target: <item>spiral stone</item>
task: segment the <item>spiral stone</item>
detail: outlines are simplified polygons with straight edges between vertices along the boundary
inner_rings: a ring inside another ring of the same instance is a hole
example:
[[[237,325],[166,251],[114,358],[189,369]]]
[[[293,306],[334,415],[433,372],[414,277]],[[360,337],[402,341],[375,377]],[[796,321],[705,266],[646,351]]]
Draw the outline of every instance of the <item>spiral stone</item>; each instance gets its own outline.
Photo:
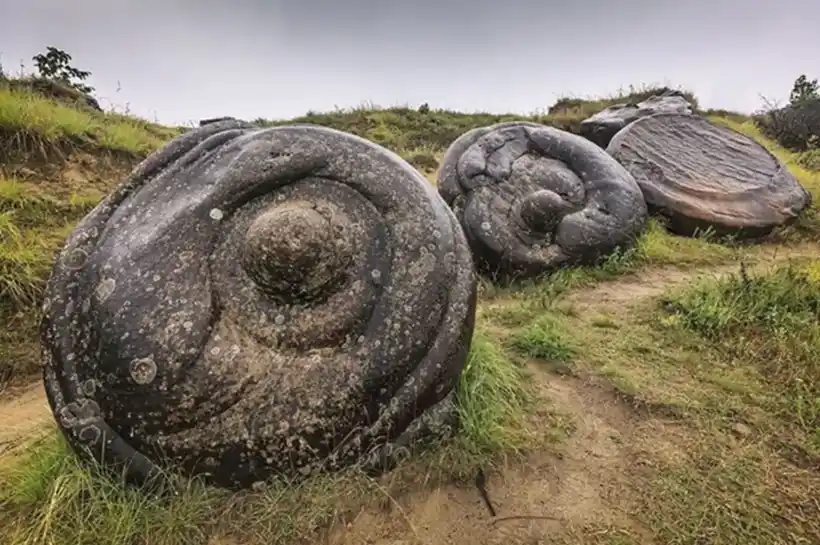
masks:
[[[438,181],[439,193],[454,211],[463,226],[477,263],[484,273],[499,281],[542,275],[563,266],[594,262],[619,248],[626,249],[646,226],[647,208],[637,184],[631,175],[602,149],[583,137],[540,124],[525,122],[509,122],[471,130],[452,142],[442,161]]]
[[[163,468],[200,476],[222,487],[243,488],[274,475],[301,476],[355,465],[370,472],[388,469],[411,444],[448,435],[456,424],[455,390],[470,346],[475,316],[476,279],[467,241],[451,210],[424,178],[395,154],[353,135],[307,124],[263,129],[230,118],[209,123],[181,135],[143,161],[126,180],[76,227],[58,257],[46,290],[42,328],[45,388],[53,414],[76,452],[124,473],[130,482],[143,483]]]
[[[761,237],[777,227],[793,223],[811,204],[811,195],[776,157],[755,140],[724,126],[718,125],[700,116],[675,113],[659,113],[635,121],[618,132],[608,145],[607,151],[632,174],[642,191],[650,211],[666,218],[671,231],[681,235],[693,235],[709,231],[715,234],[749,238]]]

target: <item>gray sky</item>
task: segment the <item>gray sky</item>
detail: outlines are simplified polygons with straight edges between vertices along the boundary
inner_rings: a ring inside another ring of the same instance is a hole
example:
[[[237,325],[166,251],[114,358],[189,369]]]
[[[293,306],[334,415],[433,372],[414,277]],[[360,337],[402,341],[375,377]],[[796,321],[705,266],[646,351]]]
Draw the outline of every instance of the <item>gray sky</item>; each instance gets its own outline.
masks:
[[[215,116],[283,118],[370,102],[382,106],[428,104],[457,110],[529,113],[549,107],[560,95],[608,95],[631,84],[668,84],[694,89],[704,106],[750,111],[762,106],[760,95],[783,101],[799,73],[820,77],[820,42],[816,40],[820,1],[796,0],[784,3],[757,0],[335,0],[0,0],[0,58],[7,72],[17,72],[21,60],[32,69],[31,57],[51,44],[72,54],[75,67],[93,72],[90,82],[104,106],[129,107],[132,113],[167,123],[182,123]]]

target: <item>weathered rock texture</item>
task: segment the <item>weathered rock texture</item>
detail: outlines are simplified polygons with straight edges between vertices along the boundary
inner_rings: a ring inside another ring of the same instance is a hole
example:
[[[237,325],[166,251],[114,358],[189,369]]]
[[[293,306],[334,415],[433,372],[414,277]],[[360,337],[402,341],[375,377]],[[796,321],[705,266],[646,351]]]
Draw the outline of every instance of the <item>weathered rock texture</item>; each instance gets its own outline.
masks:
[[[198,122],[200,127],[217,122],[222,121],[230,120],[234,120],[235,118],[228,116],[224,116],[220,117],[210,118],[203,119]]]
[[[651,212],[666,216],[670,221],[670,229],[679,234],[690,235],[710,229],[717,234],[732,234],[740,236],[759,236],[770,232],[774,227],[792,222],[811,202],[811,196],[773,155],[751,138],[697,116],[682,114],[657,114],[634,122],[617,134],[606,150],[633,175],[643,192]]]
[[[439,192],[452,207],[464,228],[478,265],[486,274],[500,281],[540,275],[565,265],[593,262],[619,247],[626,249],[646,225],[647,209],[640,191],[632,176],[602,149],[582,137],[550,127],[528,122],[507,122],[469,131],[453,142],[443,158],[438,180]]]
[[[613,105],[582,121],[580,125],[580,134],[605,149],[616,133],[637,119],[658,113],[668,113],[691,114],[693,110],[693,106],[680,91],[670,90],[658,94],[636,104],[626,103]]]
[[[273,474],[300,475],[357,464],[370,471],[391,463],[410,442],[447,433],[455,421],[454,392],[469,349],[474,322],[476,281],[469,248],[453,214],[424,178],[393,153],[358,137],[329,129],[306,125],[260,129],[234,119],[207,124],[181,135],[140,164],[122,186],[90,213],[69,237],[55,265],[47,289],[42,328],[47,396],[59,425],[75,449],[127,473],[128,481],[144,482],[162,466],[201,475],[224,487],[247,487]]]

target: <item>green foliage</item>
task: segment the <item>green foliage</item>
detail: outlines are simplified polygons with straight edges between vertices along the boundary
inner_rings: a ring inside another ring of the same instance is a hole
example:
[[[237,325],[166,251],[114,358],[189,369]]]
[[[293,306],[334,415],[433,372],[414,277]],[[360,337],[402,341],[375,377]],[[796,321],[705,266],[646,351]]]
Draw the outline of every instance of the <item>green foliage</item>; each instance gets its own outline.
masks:
[[[636,102],[669,89],[664,87],[633,87],[607,98],[593,99],[561,98],[550,108],[548,114],[536,113],[528,115],[509,113],[492,113],[484,112],[466,113],[434,108],[425,103],[418,108],[402,107],[381,108],[370,106],[338,110],[324,113],[309,112],[302,116],[288,120],[274,120],[258,119],[254,122],[264,126],[283,125],[293,123],[310,123],[348,132],[373,141],[403,155],[410,150],[424,150],[435,153],[442,153],[458,137],[471,129],[508,121],[530,121],[540,123],[578,134],[581,121],[613,104],[625,102]],[[684,92],[685,96],[696,105],[698,101],[690,92]],[[422,168],[432,162],[425,160]]]
[[[804,74],[798,77],[795,81],[790,96],[789,101],[792,106],[806,101],[820,98],[820,87],[816,78],[812,80],[808,80],[807,76]]]
[[[797,158],[797,164],[808,170],[815,171],[820,171],[820,148],[808,150],[799,154]]]
[[[742,266],[740,273],[717,280],[703,281],[667,298],[664,305],[682,325],[721,347],[732,355],[756,366],[772,390],[780,394],[771,410],[779,412],[784,420],[790,421],[814,436],[815,446],[820,449],[820,336],[820,261],[802,268],[791,266],[776,268],[764,274],[751,274]],[[731,344],[724,344],[725,339],[732,339]]]
[[[775,140],[783,147],[789,150],[799,152],[820,148],[820,92],[817,79],[809,80],[805,75],[801,75],[795,80],[790,96],[790,103],[785,108],[771,108],[767,111],[754,117],[755,123],[767,137]]]
[[[88,78],[91,74],[90,72],[77,69],[70,64],[72,56],[64,51],[52,46],[48,46],[45,53],[41,53],[31,57],[37,68],[40,77],[50,80],[55,80],[65,85],[84,93],[90,93],[95,89],[81,82]]]
[[[564,362],[570,360],[577,350],[571,340],[571,336],[564,330],[561,323],[549,314],[544,314],[528,325],[516,331],[512,337],[512,345],[526,357],[554,362]]]

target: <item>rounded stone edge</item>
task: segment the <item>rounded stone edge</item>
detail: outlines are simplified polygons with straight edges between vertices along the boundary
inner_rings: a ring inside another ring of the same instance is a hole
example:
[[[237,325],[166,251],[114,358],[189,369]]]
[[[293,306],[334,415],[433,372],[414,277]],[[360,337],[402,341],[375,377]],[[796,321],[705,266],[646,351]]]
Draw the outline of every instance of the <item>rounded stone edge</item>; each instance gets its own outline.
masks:
[[[718,236],[735,236],[742,239],[753,240],[762,238],[772,233],[776,229],[788,226],[798,221],[799,217],[816,204],[812,195],[788,169],[784,163],[767,148],[754,138],[723,124],[717,123],[697,113],[662,112],[640,117],[617,132],[606,147],[605,151],[616,159],[616,152],[621,143],[635,128],[647,123],[651,123],[657,118],[680,118],[705,123],[713,127],[730,131],[746,139],[772,159],[779,168],[776,177],[791,184],[802,192],[805,202],[796,216],[783,223],[757,227],[753,226],[738,228],[734,228],[719,226],[709,222],[692,218],[684,218],[670,214],[664,207],[646,201],[651,214],[660,216],[665,220],[670,231],[683,236],[693,236],[700,232],[705,232],[709,230]],[[636,180],[643,193],[640,181]]]
[[[638,212],[640,225],[628,245],[633,245],[647,225],[649,213],[641,190],[633,176],[602,147],[580,135],[545,124],[523,121],[508,121],[472,129],[462,134],[448,147],[442,160],[437,179],[438,191],[455,215],[470,241],[470,229],[462,224],[462,213],[455,204],[458,197],[462,197],[467,193],[460,185],[457,167],[460,158],[469,148],[484,136],[494,131],[519,127],[532,129],[536,131],[543,130],[570,140],[572,144],[581,147],[601,162],[611,163],[613,169],[623,171],[618,175],[625,179],[631,179],[634,186],[636,203],[642,203],[642,210]],[[533,267],[526,267],[519,271],[505,271],[506,266],[487,259],[473,249],[473,258],[479,271],[496,284],[505,285],[524,279],[529,279],[548,275],[568,265],[592,264],[595,260],[582,258],[569,262],[551,265],[543,264]],[[573,165],[567,165],[570,169],[574,170]],[[469,242],[472,250],[474,244]]]
[[[425,190],[434,213],[446,213],[453,230],[457,249],[464,248],[469,258],[469,246],[460,224],[450,208],[424,176],[398,154],[374,142],[347,132],[309,123],[263,128],[232,118],[223,118],[187,131],[179,135],[141,161],[117,187],[81,220],[66,240],[53,266],[46,285],[39,331],[43,368],[42,378],[49,407],[71,450],[84,462],[93,462],[112,475],[121,477],[126,484],[147,487],[161,484],[161,476],[175,476],[134,448],[106,423],[97,403],[83,395],[76,373],[58,368],[59,350],[49,350],[48,346],[58,344],[51,341],[54,330],[66,329],[70,321],[69,303],[54,292],[59,281],[73,292],[78,286],[65,278],[75,269],[68,264],[73,253],[94,247],[106,223],[118,206],[160,171],[170,166],[211,139],[222,145],[250,130],[268,130],[305,128],[355,141],[382,155],[384,159],[403,171],[408,181],[413,181]],[[469,266],[465,282],[469,287],[468,317],[462,323],[462,335],[467,339],[459,359],[457,378],[461,376],[468,356],[475,323],[477,279],[471,258],[464,262]],[[428,439],[433,428],[427,424],[414,427],[402,435]],[[61,320],[49,320],[49,312],[53,313],[56,304],[64,313]],[[90,412],[81,420],[70,416],[77,407]],[[90,428],[96,431],[91,441],[83,437]],[[422,411],[416,419],[422,423],[426,411]],[[454,404],[451,417],[457,415]],[[64,342],[75,341],[61,337]],[[405,442],[400,436],[398,443]]]

